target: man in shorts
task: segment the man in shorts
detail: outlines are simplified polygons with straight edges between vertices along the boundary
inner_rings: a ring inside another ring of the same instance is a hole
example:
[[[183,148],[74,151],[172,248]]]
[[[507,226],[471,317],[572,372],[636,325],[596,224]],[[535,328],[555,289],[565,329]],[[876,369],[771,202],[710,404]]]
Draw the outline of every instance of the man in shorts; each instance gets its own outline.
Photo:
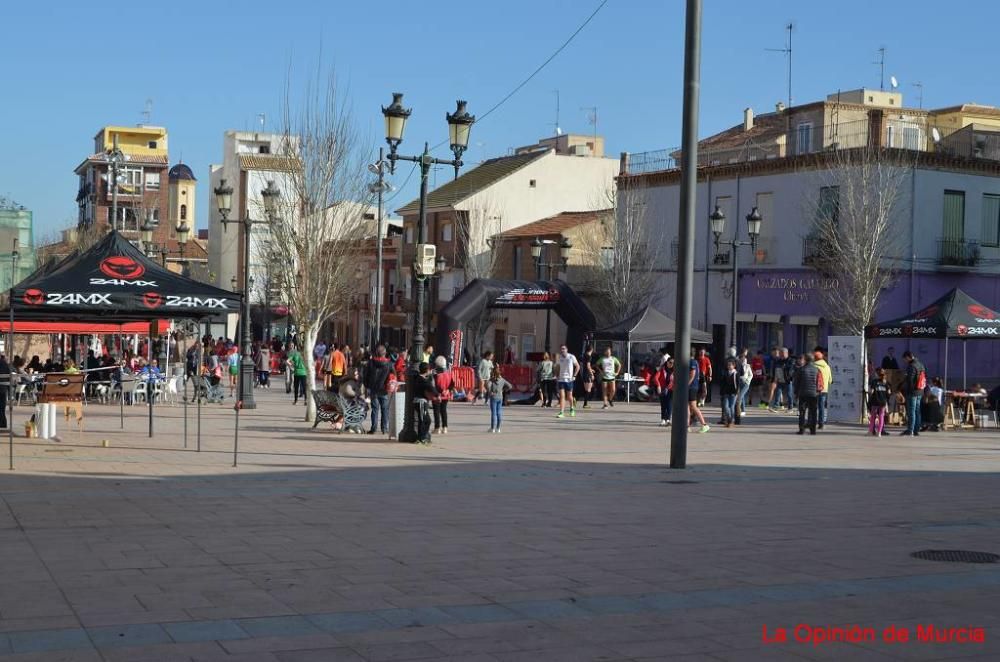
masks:
[[[574,355],[569,353],[566,345],[561,345],[557,359],[558,371],[558,377],[557,386],[559,397],[560,411],[556,417],[563,418],[565,414],[565,407],[567,400],[570,406],[569,413],[571,417],[575,417],[575,400],[573,392],[575,380],[581,368],[580,363]]]
[[[608,345],[599,361],[599,369],[602,389],[603,409],[614,406],[613,402],[616,390],[616,380],[622,371],[622,366],[619,360],[613,356],[612,347]]]
[[[696,350],[692,346],[687,385],[687,398],[689,406],[688,426],[690,426],[692,416],[701,424],[699,431],[701,433],[705,433],[709,431],[710,427],[706,422],[703,415],[698,406],[699,394],[701,383],[701,378],[699,362],[696,357]]]

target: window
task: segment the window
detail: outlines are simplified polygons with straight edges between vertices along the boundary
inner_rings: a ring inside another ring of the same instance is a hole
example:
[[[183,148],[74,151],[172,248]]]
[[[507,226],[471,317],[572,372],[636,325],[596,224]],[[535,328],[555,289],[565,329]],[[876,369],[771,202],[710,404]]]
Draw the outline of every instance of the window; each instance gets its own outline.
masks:
[[[942,233],[943,238],[947,241],[959,241],[964,240],[964,229],[965,195],[964,191],[945,190],[944,195],[943,224]]]
[[[156,172],[146,172],[145,175],[145,187],[149,189],[160,189],[160,173]]]
[[[187,205],[183,203],[180,207],[180,220],[187,220]]]
[[[837,224],[839,220],[839,186],[820,187],[819,201],[817,211],[817,221],[823,222],[830,221]]]
[[[149,141],[147,145],[149,149],[156,149],[157,147],[157,141],[153,140],[154,141]]]
[[[529,182],[529,187],[531,188],[535,188],[536,186],[536,180],[534,179],[530,179]]]
[[[447,242],[452,241],[453,237],[453,227],[451,223],[449,223],[442,226],[442,241]]]
[[[271,153],[269,145],[260,145],[258,149],[258,153],[261,154],[269,154]]]
[[[414,234],[412,225],[405,227],[404,238],[404,243],[411,244],[413,243]]]
[[[995,247],[1000,246],[1000,195],[994,194],[986,194],[983,197],[982,214],[981,243],[985,246],[990,246]]]
[[[813,126],[811,122],[804,122],[797,125],[796,140],[796,154],[804,154],[812,151],[812,132]]]
[[[513,279],[519,279],[521,276],[523,246],[514,246],[512,250],[513,263],[512,264],[512,275]]]

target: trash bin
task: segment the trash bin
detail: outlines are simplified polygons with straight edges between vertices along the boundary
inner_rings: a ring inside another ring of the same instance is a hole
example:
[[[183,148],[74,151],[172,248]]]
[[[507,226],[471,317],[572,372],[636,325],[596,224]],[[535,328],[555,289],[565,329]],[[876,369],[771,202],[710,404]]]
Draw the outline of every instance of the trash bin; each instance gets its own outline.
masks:
[[[396,393],[389,395],[389,435],[391,439],[398,439],[404,425],[405,415],[405,390],[401,388]]]

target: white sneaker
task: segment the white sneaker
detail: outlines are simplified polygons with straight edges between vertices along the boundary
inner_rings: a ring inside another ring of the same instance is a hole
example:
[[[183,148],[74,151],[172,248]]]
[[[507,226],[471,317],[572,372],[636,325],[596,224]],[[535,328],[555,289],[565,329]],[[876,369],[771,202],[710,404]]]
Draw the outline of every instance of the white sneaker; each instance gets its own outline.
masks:
[[[495,431],[495,429],[491,427],[490,429],[489,427],[489,433],[494,433]]]
[[[659,424],[661,427],[669,425],[668,424],[668,423],[665,419],[661,419],[660,424]]]

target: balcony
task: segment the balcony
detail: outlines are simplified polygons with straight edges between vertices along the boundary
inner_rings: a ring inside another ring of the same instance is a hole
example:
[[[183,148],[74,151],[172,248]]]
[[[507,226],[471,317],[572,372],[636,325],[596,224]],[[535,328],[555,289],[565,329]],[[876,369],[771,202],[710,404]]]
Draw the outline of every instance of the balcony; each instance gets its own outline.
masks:
[[[980,262],[980,242],[961,239],[938,239],[938,264],[941,266],[974,267]]]
[[[828,249],[825,243],[815,236],[808,236],[802,239],[802,265],[816,267],[823,263],[827,257]]]

